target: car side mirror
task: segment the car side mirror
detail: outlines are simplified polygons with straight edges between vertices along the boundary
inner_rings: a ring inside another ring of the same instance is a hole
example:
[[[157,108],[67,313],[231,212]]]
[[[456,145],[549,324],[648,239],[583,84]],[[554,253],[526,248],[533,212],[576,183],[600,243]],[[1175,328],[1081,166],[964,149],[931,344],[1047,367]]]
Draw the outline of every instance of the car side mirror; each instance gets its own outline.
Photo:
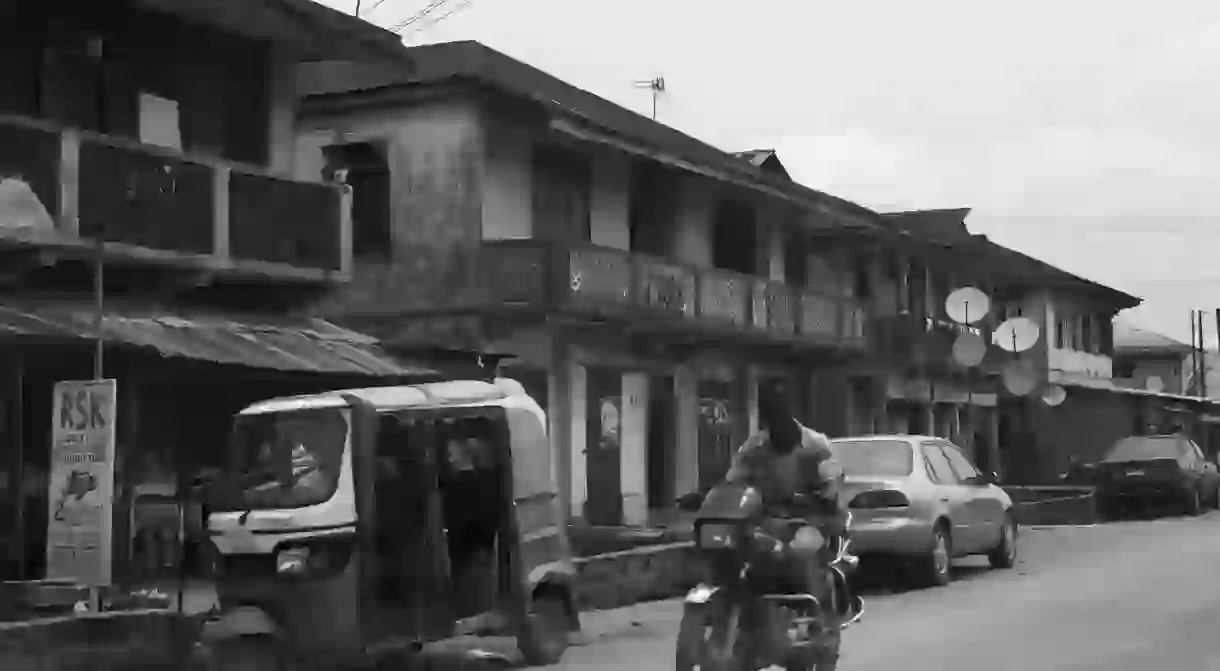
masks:
[[[968,484],[979,485],[994,485],[999,483],[999,475],[995,472],[983,472],[967,481]]]
[[[701,492],[691,492],[678,497],[675,502],[679,510],[686,512],[697,512],[702,505],[705,498],[705,494]]]

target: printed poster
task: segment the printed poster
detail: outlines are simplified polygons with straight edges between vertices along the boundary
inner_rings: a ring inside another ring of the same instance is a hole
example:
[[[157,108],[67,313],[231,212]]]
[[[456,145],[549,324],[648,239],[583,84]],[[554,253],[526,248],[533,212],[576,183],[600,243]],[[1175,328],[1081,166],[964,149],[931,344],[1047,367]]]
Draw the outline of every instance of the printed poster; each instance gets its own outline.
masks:
[[[64,381],[56,384],[54,391],[49,479],[49,509],[47,539],[47,579],[71,580],[86,587],[108,586],[111,580],[113,494],[115,453],[116,380],[98,380],[94,381]]]

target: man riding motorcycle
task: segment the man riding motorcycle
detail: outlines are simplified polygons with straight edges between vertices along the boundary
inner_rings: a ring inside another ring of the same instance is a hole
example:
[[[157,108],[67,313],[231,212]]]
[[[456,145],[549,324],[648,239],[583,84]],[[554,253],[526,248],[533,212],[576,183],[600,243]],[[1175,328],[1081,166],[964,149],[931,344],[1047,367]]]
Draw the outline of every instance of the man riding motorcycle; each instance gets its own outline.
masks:
[[[847,533],[847,512],[839,497],[844,475],[825,435],[802,425],[791,415],[781,390],[767,385],[760,390],[760,430],[748,438],[735,455],[726,480],[752,485],[761,494],[777,535],[788,544],[792,570],[788,577],[795,592],[812,594],[823,604],[833,603],[834,584],[819,555],[825,545]],[[792,519],[805,520],[807,524],[792,524]]]

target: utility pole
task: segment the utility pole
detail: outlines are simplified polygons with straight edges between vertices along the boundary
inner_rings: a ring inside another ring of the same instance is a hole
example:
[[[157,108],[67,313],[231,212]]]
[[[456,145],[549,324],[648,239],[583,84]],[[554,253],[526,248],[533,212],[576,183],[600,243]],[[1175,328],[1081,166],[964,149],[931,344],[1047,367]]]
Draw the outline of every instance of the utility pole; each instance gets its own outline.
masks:
[[[649,80],[638,80],[633,83],[634,87],[650,89],[652,98],[652,119],[655,121],[657,117],[657,107],[659,96],[666,91],[665,81],[663,76],[657,76]]]
[[[1195,383],[1191,385],[1190,389],[1184,391],[1189,395],[1197,384],[1197,379],[1199,367],[1198,362],[1199,345],[1198,340],[1197,320],[1200,314],[1197,309],[1191,309],[1190,333],[1191,337],[1190,350],[1190,362],[1192,375],[1191,376]]]
[[[1198,325],[1199,361],[1199,368],[1198,372],[1200,383],[1200,396],[1205,398],[1208,397],[1206,374],[1208,369],[1207,362],[1207,349],[1205,345],[1205,314],[1203,310],[1199,310],[1197,321]]]

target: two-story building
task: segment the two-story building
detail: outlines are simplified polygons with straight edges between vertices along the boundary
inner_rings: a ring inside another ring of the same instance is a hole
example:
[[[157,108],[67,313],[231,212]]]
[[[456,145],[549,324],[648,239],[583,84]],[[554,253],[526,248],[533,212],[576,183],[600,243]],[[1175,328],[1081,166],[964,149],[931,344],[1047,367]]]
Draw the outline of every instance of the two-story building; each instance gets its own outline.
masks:
[[[1112,367],[1114,381],[1125,386],[1185,395],[1193,390],[1189,388],[1195,376],[1191,368],[1191,346],[1150,330],[1137,327],[1120,319],[1115,321],[1113,362]]]
[[[825,243],[857,255],[861,295],[871,315],[872,350],[867,360],[847,363],[839,368],[857,399],[848,432],[903,432],[940,435],[954,440],[973,453],[975,461],[1017,483],[1052,480],[1069,455],[1085,456],[1106,449],[1118,435],[1127,435],[1136,421],[1138,401],[1111,383],[1112,319],[1120,311],[1140,304],[1136,297],[1076,276],[968,231],[965,221],[969,208],[891,213],[882,216],[888,230],[864,233],[824,231]],[[988,313],[968,326],[952,321],[946,311],[946,297],[962,286],[978,288],[990,298]],[[1007,351],[992,338],[995,328],[1012,317],[1027,317],[1040,327],[1034,347],[1018,354]],[[965,366],[953,350],[959,339],[977,336],[984,340],[983,358],[974,366]],[[1063,387],[1066,401],[1047,390]]]
[[[397,36],[306,0],[108,0],[87,4],[0,2],[0,362],[0,555],[4,577],[38,577],[46,521],[53,385],[59,380],[118,379],[118,507],[115,512],[117,562],[127,554],[126,512],[134,486],[146,479],[175,480],[175,472],[224,458],[229,413],[260,396],[414,372],[376,350],[371,339],[324,322],[290,315],[346,281],[351,271],[350,198],[346,188],[316,176],[294,178],[296,92],[294,69],[301,62],[323,59],[375,60],[400,49]]]
[[[1161,403],[1146,403],[1139,418],[1149,430],[1179,427],[1190,432],[1193,438],[1211,454],[1220,451],[1220,415],[1216,407],[1220,382],[1220,356],[1119,319],[1115,322],[1113,374],[1115,384],[1161,400]],[[1202,376],[1197,368],[1207,372]]]
[[[408,49],[398,65],[380,70],[337,66],[303,68],[298,177],[340,174],[353,189],[353,284],[327,313],[388,343],[466,348],[515,355],[504,367],[547,407],[563,501],[573,518],[596,524],[643,524],[671,506],[674,496],[713,483],[726,471],[731,451],[757,422],[755,397],[760,379],[788,379],[806,417],[819,395],[843,413],[843,394],[819,393],[818,372],[826,363],[863,354],[867,336],[848,257],[816,244],[815,232],[824,228],[873,230],[880,224],[874,212],[794,183],[774,161],[726,153],[476,43],[461,42]]]

